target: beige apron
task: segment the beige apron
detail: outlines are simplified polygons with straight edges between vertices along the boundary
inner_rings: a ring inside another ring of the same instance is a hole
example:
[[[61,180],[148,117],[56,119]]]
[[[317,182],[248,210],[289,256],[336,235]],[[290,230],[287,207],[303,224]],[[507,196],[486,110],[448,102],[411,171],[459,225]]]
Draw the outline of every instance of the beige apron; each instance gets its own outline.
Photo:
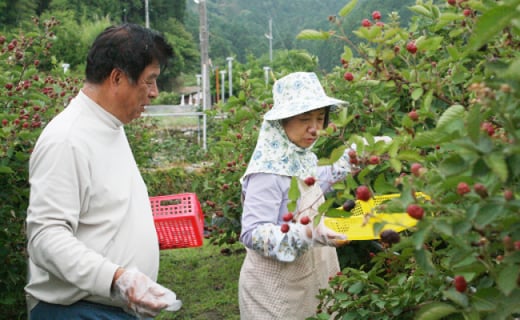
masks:
[[[319,288],[327,288],[329,277],[334,276],[340,269],[336,249],[332,247],[313,247],[305,254],[290,263],[281,262],[273,259],[264,257],[252,250],[248,249],[241,271],[239,281],[239,301],[241,320],[274,320],[278,319],[291,320],[302,320],[315,314],[319,301],[316,296],[319,292]],[[324,200],[322,192],[317,183],[310,187],[301,182],[299,184],[301,194],[299,208],[310,208],[301,215],[313,216],[318,213],[317,209]]]

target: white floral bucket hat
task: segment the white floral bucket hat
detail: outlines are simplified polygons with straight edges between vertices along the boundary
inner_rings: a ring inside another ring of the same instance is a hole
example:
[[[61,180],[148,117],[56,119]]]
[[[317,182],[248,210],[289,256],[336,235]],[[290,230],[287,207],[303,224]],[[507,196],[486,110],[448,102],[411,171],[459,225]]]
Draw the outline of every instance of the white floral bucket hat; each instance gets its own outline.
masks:
[[[264,116],[264,120],[278,120],[287,118],[323,107],[341,104],[346,104],[347,102],[327,96],[316,74],[312,72],[295,72],[279,79],[273,84],[273,92],[274,106]]]

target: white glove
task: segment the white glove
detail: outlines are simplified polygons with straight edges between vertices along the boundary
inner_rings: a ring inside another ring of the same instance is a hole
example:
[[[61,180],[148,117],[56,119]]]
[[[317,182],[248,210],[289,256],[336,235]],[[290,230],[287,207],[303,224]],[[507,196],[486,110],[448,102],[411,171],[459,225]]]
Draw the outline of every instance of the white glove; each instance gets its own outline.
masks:
[[[345,234],[339,233],[327,227],[324,222],[322,217],[320,223],[316,227],[312,229],[312,237],[313,243],[318,245],[338,247],[346,243],[347,242],[347,238]]]
[[[181,301],[176,299],[176,294],[170,290],[153,281],[147,276],[136,269],[126,269],[114,283],[112,297],[123,301],[126,305],[126,311],[134,314],[139,317],[154,317],[160,313],[164,309],[170,311],[174,311],[179,310],[182,305]]]
[[[374,143],[376,143],[380,141],[385,141],[383,142],[388,143],[392,142],[393,139],[391,137],[387,136],[375,136],[374,139]],[[352,148],[355,152],[357,149],[357,145],[356,143],[352,143],[350,147],[351,150]],[[363,137],[361,137],[363,141],[364,145],[369,145],[368,141]]]

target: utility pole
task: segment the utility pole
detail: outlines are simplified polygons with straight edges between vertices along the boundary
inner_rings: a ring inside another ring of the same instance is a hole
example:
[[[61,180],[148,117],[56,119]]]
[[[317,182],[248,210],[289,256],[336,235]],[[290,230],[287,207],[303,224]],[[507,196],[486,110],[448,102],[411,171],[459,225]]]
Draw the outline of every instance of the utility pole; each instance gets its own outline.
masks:
[[[149,0],[145,0],[145,24],[146,28],[149,28],[150,27],[149,22]]]
[[[225,101],[225,76],[226,70],[222,70],[220,71],[221,77],[221,99],[224,104]]]
[[[193,0],[198,4],[199,12],[199,31],[201,58],[202,79],[203,97],[203,109],[205,110],[209,108],[211,101],[209,81],[209,65],[208,42],[208,30],[207,19],[206,4],[206,0]]]
[[[226,59],[228,62],[228,72],[229,90],[229,96],[230,98],[233,94],[232,85],[232,65],[233,57],[227,57]]]
[[[269,21],[269,33],[264,35],[269,41],[269,57],[271,64],[273,59],[272,54],[272,42],[273,38],[272,33],[272,18],[270,18]]]

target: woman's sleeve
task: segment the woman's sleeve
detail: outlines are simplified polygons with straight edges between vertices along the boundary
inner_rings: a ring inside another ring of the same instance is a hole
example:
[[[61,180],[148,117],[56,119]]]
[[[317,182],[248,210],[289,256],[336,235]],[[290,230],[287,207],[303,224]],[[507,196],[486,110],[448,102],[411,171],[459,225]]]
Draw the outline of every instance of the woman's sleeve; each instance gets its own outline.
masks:
[[[318,179],[320,186],[324,193],[330,192],[333,184],[346,178],[347,175],[352,171],[352,167],[350,163],[350,159],[348,153],[350,149],[346,149],[342,156],[335,163],[331,165],[318,167]]]
[[[291,262],[304,253],[309,249],[312,240],[308,238],[305,229],[307,227],[299,223],[285,222],[280,217],[287,213],[288,191],[290,184],[290,178],[271,174],[259,174],[249,175],[244,182],[243,189],[243,205],[241,241],[246,247],[255,251],[263,256],[286,262]],[[281,232],[281,226],[283,223],[287,223],[290,229],[286,232]]]

